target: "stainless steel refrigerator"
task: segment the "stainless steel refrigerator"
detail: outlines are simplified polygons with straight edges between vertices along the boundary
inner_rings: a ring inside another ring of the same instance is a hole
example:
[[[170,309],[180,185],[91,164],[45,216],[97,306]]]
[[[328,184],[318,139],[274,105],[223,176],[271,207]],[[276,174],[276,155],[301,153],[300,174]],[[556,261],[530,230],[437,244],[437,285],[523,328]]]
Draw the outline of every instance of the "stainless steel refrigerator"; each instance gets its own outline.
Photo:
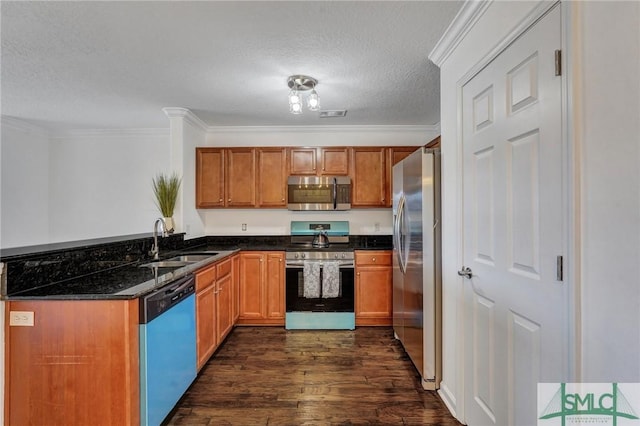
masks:
[[[441,308],[441,233],[440,200],[440,150],[420,148],[393,167],[393,324],[395,336],[399,339],[420,374],[424,389],[438,389],[441,378],[441,343],[442,339]]]

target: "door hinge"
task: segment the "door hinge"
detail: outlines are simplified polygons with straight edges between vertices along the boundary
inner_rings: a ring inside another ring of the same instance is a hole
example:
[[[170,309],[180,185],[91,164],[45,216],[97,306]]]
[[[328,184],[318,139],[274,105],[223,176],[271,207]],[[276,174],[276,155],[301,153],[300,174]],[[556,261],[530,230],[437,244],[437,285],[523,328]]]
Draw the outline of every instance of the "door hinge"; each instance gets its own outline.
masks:
[[[561,76],[562,74],[562,65],[561,58],[562,60],[561,50],[557,49],[559,50],[555,50],[555,75],[557,76]]]
[[[561,255],[557,256],[556,267],[557,271],[556,272],[556,280],[559,281],[563,281],[563,257],[564,256]]]

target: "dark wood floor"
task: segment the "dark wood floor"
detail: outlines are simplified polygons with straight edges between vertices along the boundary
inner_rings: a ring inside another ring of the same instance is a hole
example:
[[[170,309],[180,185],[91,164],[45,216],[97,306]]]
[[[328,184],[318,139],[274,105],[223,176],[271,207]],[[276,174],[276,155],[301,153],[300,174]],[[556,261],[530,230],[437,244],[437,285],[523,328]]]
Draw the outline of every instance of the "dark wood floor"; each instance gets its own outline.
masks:
[[[168,425],[350,425],[373,424],[396,425],[460,425],[449,413],[436,392],[422,390],[416,371],[400,345],[394,338],[391,328],[361,327],[353,331],[287,331],[279,327],[237,327],[208,363],[168,419]]]

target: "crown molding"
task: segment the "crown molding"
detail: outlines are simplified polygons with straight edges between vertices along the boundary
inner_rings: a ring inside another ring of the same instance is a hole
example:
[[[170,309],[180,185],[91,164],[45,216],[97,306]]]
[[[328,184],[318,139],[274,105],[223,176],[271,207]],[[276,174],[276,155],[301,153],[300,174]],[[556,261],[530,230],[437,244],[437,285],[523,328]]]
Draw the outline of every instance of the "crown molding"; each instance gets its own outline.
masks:
[[[33,124],[27,121],[13,117],[2,115],[0,122],[1,126],[26,133],[36,134],[43,137],[50,137],[50,131],[47,129]]]
[[[478,20],[486,11],[491,4],[493,0],[474,0],[465,2],[460,10],[428,56],[433,63],[439,67],[443,64]]]
[[[197,116],[193,112],[186,108],[178,107],[166,107],[162,109],[162,110],[169,119],[178,118],[182,118],[186,122],[195,127],[203,131],[208,132],[208,125]]]

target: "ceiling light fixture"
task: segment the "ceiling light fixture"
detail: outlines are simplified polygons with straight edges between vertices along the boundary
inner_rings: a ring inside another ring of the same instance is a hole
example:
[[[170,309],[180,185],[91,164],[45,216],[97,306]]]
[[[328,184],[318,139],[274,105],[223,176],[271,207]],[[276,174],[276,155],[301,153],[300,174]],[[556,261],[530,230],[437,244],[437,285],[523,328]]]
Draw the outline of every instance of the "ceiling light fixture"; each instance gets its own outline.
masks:
[[[307,98],[307,106],[310,111],[319,111],[320,105],[319,96],[315,89],[317,84],[317,80],[309,76],[303,75],[293,75],[287,78],[287,84],[290,89],[289,96],[289,102],[290,112],[294,114],[302,114],[303,109],[302,106],[302,96],[301,92],[311,91]]]

